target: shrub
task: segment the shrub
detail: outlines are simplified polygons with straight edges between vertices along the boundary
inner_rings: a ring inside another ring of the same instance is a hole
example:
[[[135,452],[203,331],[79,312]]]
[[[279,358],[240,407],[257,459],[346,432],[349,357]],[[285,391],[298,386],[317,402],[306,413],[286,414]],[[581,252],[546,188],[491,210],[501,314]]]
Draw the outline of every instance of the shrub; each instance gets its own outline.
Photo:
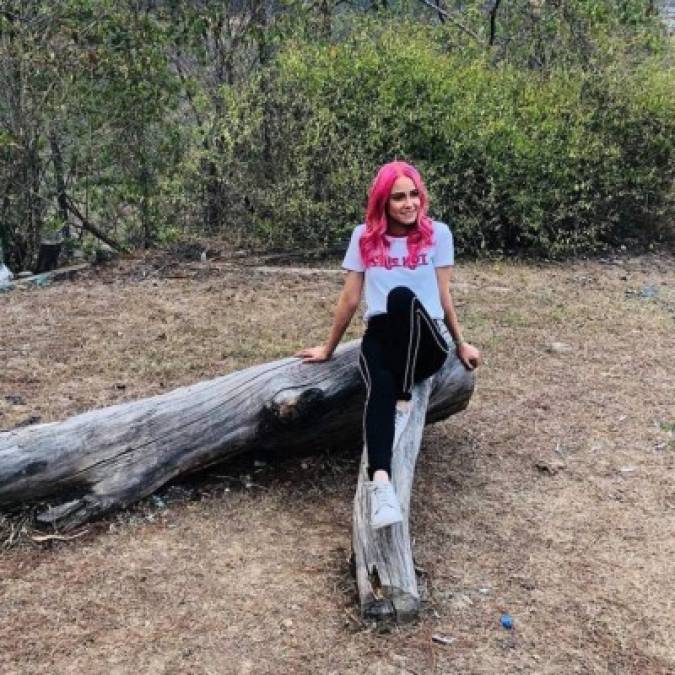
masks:
[[[229,106],[221,124],[227,147],[224,155],[229,193],[233,196],[233,215],[246,225],[247,233],[275,246],[326,246],[344,239],[351,227],[361,220],[367,186],[378,165],[393,158],[405,158],[419,166],[431,190],[433,216],[452,223],[463,251],[519,250],[548,255],[564,255],[630,239],[660,238],[673,205],[672,168],[674,163],[675,105],[672,70],[654,57],[631,69],[621,62],[595,72],[569,67],[542,73],[490,62],[485,54],[449,54],[428,28],[398,22],[394,28],[365,26],[340,45],[295,42],[282,51],[270,69],[244,87],[229,91]]]

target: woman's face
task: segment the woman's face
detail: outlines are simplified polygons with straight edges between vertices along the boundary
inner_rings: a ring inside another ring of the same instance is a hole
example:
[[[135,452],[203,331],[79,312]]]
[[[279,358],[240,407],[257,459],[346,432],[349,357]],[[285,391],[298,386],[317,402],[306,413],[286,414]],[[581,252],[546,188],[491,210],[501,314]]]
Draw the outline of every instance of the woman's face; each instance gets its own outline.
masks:
[[[386,213],[391,224],[397,224],[408,228],[417,222],[417,218],[420,207],[420,195],[412,179],[405,177],[399,177],[393,185],[387,203]]]

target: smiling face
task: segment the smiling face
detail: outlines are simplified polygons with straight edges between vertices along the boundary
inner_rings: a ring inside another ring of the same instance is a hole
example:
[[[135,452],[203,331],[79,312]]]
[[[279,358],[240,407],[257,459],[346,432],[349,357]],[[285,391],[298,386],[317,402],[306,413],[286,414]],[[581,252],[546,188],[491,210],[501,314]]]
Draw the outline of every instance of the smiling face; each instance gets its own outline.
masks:
[[[419,192],[411,178],[404,176],[399,178],[394,182],[387,202],[386,211],[388,218],[390,228],[394,231],[402,231],[407,230],[416,224],[421,204]]]

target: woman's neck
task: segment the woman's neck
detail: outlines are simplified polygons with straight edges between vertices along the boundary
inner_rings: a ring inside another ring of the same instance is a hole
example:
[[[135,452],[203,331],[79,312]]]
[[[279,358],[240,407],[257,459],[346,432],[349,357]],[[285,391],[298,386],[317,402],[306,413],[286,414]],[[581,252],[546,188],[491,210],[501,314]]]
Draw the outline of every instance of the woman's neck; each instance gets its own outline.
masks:
[[[406,226],[399,223],[388,222],[386,233],[387,235],[397,237],[401,237],[406,236],[410,233],[414,226]]]

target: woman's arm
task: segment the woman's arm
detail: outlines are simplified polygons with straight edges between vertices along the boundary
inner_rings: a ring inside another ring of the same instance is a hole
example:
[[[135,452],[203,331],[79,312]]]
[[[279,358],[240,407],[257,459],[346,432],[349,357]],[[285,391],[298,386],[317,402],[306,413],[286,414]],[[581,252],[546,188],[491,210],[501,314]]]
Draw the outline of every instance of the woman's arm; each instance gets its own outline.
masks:
[[[320,362],[330,359],[341,339],[359,305],[363,288],[364,272],[348,271],[346,275],[344,285],[335,309],[333,323],[329,336],[325,344],[320,346],[304,349],[294,355],[303,358],[303,362]]]
[[[453,269],[451,266],[437,267],[436,272],[439,289],[441,304],[444,312],[445,322],[450,332],[456,347],[457,355],[467,368],[471,370],[477,367],[480,363],[480,351],[468,343],[464,341],[460,325],[450,291],[450,285]]]

